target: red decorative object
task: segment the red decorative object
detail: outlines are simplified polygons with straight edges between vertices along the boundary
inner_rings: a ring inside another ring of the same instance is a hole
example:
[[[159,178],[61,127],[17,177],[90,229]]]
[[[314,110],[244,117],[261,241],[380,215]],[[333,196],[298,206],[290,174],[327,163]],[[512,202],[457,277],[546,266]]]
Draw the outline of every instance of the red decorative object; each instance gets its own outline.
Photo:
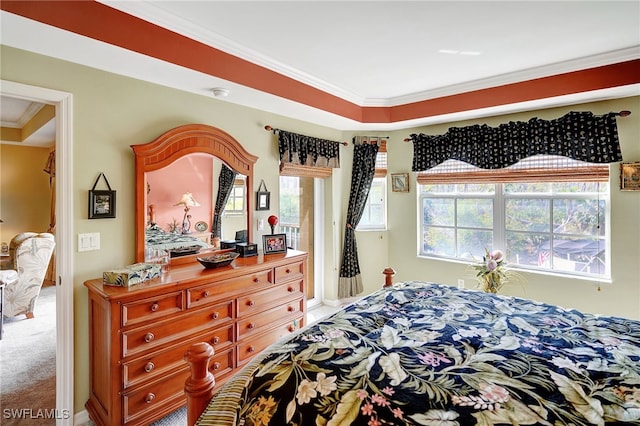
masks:
[[[274,215],[272,215],[268,217],[268,222],[271,228],[271,233],[274,234],[275,225],[279,224],[278,223],[278,217]]]

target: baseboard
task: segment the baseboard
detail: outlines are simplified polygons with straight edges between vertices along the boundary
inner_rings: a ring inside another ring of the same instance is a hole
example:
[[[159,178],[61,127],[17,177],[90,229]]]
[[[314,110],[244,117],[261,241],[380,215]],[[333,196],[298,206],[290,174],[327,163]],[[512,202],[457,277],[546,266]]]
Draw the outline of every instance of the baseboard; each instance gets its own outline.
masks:
[[[84,426],[89,425],[91,421],[89,417],[88,412],[85,410],[82,411],[74,414],[74,423],[72,423],[76,426]]]

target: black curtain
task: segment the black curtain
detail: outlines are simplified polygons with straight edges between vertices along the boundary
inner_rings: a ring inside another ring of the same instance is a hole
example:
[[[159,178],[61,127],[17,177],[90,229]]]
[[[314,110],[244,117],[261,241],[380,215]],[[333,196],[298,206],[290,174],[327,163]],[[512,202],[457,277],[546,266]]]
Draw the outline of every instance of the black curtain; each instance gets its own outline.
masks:
[[[342,260],[340,271],[338,297],[343,298],[355,296],[363,291],[362,277],[360,273],[355,234],[355,230],[361,218],[375,172],[376,157],[378,150],[378,146],[374,144],[356,144],[354,149],[352,175],[349,201],[346,221]]]
[[[213,217],[212,234],[212,238],[216,237],[220,238],[221,236],[222,214],[234,184],[237,173],[224,164],[223,163],[218,180],[218,190]]]
[[[540,154],[557,155],[592,163],[609,163],[623,161],[619,144],[616,118],[619,114],[613,112],[598,116],[594,115],[590,112],[571,112],[557,119],[547,120],[533,118],[525,122],[511,122],[494,127],[483,125],[475,125],[464,127],[450,127],[446,134],[436,135],[414,134],[410,135],[414,148],[412,171],[428,170],[449,159],[460,160],[484,169],[499,169],[512,165],[525,158]]]
[[[278,129],[278,142],[280,159],[281,163],[289,163],[317,167],[340,168],[339,151],[341,143],[337,142],[284,131]]]

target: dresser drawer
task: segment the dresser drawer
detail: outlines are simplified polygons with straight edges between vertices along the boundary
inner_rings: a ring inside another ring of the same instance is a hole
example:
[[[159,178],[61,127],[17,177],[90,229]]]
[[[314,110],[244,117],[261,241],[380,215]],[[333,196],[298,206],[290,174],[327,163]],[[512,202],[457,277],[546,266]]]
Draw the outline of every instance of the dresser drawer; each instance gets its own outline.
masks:
[[[233,342],[233,323],[206,333],[195,339],[191,339],[168,350],[155,352],[147,356],[123,364],[123,384],[125,388],[133,386],[144,381],[151,380],[167,373],[174,369],[185,366],[184,356],[193,343],[203,341],[211,344],[216,352],[230,346]],[[221,360],[217,361],[222,365],[229,365]]]
[[[188,338],[195,333],[203,329],[220,326],[232,321],[234,316],[233,300],[215,305],[188,315],[183,315],[177,318],[122,332],[122,357],[130,356],[145,351],[153,349],[161,345],[166,344],[181,337]]]
[[[302,312],[304,301],[301,299],[292,301],[238,321],[238,341],[250,335],[263,331],[271,326],[288,320],[293,316],[299,316]]]
[[[237,347],[238,355],[238,367],[247,362],[254,356],[262,351],[277,340],[304,326],[304,320],[302,316],[299,316],[277,326],[265,333],[250,339],[247,339],[239,343]]]
[[[156,410],[173,401],[185,399],[184,388],[185,382],[190,374],[187,368],[154,383],[137,390],[129,393],[125,393],[122,397],[123,407],[123,423],[131,422],[144,415]]]
[[[216,385],[219,385],[219,381],[232,373],[235,366],[235,355],[234,348],[230,348],[221,352],[216,351],[214,356],[211,360],[209,366],[209,371],[213,374],[216,381]]]
[[[273,274],[271,268],[260,271],[236,278],[217,282],[193,288],[187,290],[187,307],[190,308],[202,306],[224,297],[228,297],[228,293],[234,291],[250,290],[253,287],[269,284],[273,283]]]
[[[248,315],[259,312],[282,303],[282,300],[303,297],[303,280],[297,282],[293,282],[272,287],[237,299],[237,313],[238,317],[242,317]]]
[[[275,268],[275,283],[281,283],[289,280],[298,279],[302,279],[304,276],[304,260],[299,262],[292,263],[289,265],[281,266]]]
[[[147,321],[159,319],[172,314],[182,311],[184,308],[184,303],[183,292],[180,291],[162,295],[155,297],[122,304],[122,325],[123,327]]]

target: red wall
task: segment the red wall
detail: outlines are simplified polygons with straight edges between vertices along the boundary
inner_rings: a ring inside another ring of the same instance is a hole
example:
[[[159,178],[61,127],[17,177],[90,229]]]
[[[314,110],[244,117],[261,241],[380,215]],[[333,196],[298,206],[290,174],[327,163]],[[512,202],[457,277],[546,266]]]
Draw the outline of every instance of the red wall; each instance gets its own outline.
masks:
[[[191,192],[194,198],[200,205],[199,207],[192,207],[189,212],[191,216],[191,231],[195,232],[194,227],[196,222],[205,221],[210,229],[212,220],[213,190],[213,162],[212,157],[194,154],[180,159],[169,166],[157,171],[147,173],[147,180],[150,190],[147,196],[147,205],[155,205],[156,224],[168,231],[168,224],[175,220],[181,225],[185,209],[181,206],[175,206],[185,192]]]

